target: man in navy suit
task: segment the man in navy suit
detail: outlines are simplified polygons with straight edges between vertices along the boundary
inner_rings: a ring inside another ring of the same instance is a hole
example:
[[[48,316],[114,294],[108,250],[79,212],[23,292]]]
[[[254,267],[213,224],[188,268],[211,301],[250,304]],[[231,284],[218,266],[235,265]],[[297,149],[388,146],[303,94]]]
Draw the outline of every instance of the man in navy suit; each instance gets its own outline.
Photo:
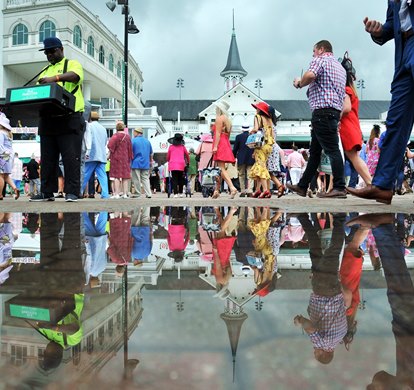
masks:
[[[255,161],[253,155],[254,150],[246,146],[246,141],[249,135],[250,128],[248,124],[243,124],[242,129],[242,133],[238,134],[235,138],[233,149],[233,153],[235,158],[237,159],[238,175],[240,186],[241,193],[240,196],[243,197],[248,197],[252,196],[254,184],[253,179],[250,179],[249,174],[252,167]],[[246,184],[246,179],[247,181],[247,187]]]
[[[414,121],[414,34],[413,30],[414,22],[414,5],[411,0],[388,0],[387,21],[383,24],[374,20],[364,19],[365,29],[371,36],[375,43],[381,45],[394,38],[395,46],[395,72],[391,87],[392,97],[386,121],[387,135],[384,140],[377,168],[371,184],[362,189],[347,188],[348,192],[353,195],[368,199],[374,199],[379,202],[390,204],[393,196],[393,186],[404,157],[405,149],[410,137]]]

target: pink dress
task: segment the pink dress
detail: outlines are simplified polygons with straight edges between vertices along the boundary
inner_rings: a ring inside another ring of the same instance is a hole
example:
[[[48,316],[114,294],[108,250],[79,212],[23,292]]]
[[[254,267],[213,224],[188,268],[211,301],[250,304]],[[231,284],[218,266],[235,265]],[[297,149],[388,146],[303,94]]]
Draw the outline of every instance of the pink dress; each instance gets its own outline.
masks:
[[[367,160],[367,164],[369,172],[371,176],[374,176],[378,162],[380,154],[380,150],[378,145],[379,141],[379,138],[374,138],[372,146],[372,148],[369,147],[369,143],[368,142],[366,148]]]
[[[215,161],[219,161],[229,163],[233,163],[235,162],[235,158],[233,154],[229,139],[229,133],[221,132],[221,134],[219,142],[217,146],[217,152],[214,154],[213,159]],[[214,131],[213,144],[213,146],[216,138],[216,131]]]

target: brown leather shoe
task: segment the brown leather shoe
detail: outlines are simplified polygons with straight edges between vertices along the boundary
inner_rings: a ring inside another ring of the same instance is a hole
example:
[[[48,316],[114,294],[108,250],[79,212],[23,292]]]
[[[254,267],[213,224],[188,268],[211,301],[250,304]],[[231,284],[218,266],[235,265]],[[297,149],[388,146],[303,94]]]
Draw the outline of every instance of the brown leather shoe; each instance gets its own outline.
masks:
[[[352,188],[347,186],[346,189],[350,194],[361,198],[368,199],[372,199],[378,202],[386,204],[391,204],[392,199],[393,195],[393,190],[385,190],[375,186],[376,185],[367,185],[366,187],[359,189]]]
[[[298,185],[286,184],[286,186],[289,190],[294,192],[300,196],[305,197],[306,197],[307,190],[300,187]]]
[[[317,197],[320,198],[336,198],[345,199],[347,198],[347,194],[345,190],[339,190],[333,189],[332,191],[328,192],[321,192],[317,193]]]
[[[380,225],[387,224],[394,224],[394,214],[384,214],[378,213],[380,214],[368,214],[360,215],[349,220],[346,224],[348,227],[356,225],[360,225],[361,227],[368,228],[374,228]]]

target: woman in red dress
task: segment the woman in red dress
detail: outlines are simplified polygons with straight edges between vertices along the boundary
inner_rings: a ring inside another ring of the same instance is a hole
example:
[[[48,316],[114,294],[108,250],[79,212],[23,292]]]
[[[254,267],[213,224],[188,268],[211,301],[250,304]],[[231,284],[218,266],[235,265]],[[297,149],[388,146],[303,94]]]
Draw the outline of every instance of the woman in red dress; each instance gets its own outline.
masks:
[[[109,174],[111,178],[114,178],[114,193],[112,197],[116,199],[120,197],[121,186],[122,184],[123,197],[128,199],[129,183],[131,176],[131,162],[133,157],[132,150],[132,145],[130,136],[124,131],[125,127],[124,122],[118,122],[116,125],[116,132],[110,139],[108,143],[108,148],[110,152],[110,170]]]
[[[371,184],[371,176],[366,164],[359,155],[362,143],[362,133],[358,116],[359,100],[357,96],[354,81],[356,78],[355,70],[352,65],[351,61],[345,52],[344,58],[341,64],[345,68],[347,75],[346,88],[346,92],[340,124],[340,136],[343,148],[346,155],[358,173],[367,185]]]
[[[221,170],[221,178],[225,180],[230,190],[230,198],[233,199],[237,193],[237,189],[233,184],[229,175],[225,167],[225,163],[235,163],[235,158],[233,154],[229,139],[231,131],[231,122],[228,115],[229,104],[224,101],[221,101],[213,103],[216,107],[216,113],[215,128],[213,138],[213,159]],[[221,194],[217,188],[213,194],[212,198],[217,198]]]

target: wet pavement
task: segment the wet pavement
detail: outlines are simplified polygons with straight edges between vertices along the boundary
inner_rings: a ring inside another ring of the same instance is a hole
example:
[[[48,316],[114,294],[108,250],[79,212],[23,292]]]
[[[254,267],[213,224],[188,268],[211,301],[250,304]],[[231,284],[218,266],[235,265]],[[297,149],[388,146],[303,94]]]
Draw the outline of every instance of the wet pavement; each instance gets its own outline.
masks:
[[[4,389],[76,388],[175,389],[400,389],[414,387],[414,289],[412,281],[414,274],[414,216],[401,210],[397,214],[388,206],[377,205],[372,215],[364,200],[360,210],[350,210],[352,201],[348,199],[331,211],[291,210],[304,199],[289,195],[284,202],[292,202],[292,208],[258,207],[251,199],[248,207],[222,199],[213,207],[211,201],[201,203],[198,198],[174,200],[174,206],[150,207],[138,200],[108,201],[117,211],[92,211],[87,209],[105,202],[93,199],[71,204],[56,201],[34,205],[43,211],[35,212],[31,203],[6,201],[2,204],[22,207],[19,211],[0,212],[0,254],[1,346],[0,371]],[[405,196],[404,205],[412,204],[412,196]],[[151,203],[166,201],[160,197],[152,199]]]

